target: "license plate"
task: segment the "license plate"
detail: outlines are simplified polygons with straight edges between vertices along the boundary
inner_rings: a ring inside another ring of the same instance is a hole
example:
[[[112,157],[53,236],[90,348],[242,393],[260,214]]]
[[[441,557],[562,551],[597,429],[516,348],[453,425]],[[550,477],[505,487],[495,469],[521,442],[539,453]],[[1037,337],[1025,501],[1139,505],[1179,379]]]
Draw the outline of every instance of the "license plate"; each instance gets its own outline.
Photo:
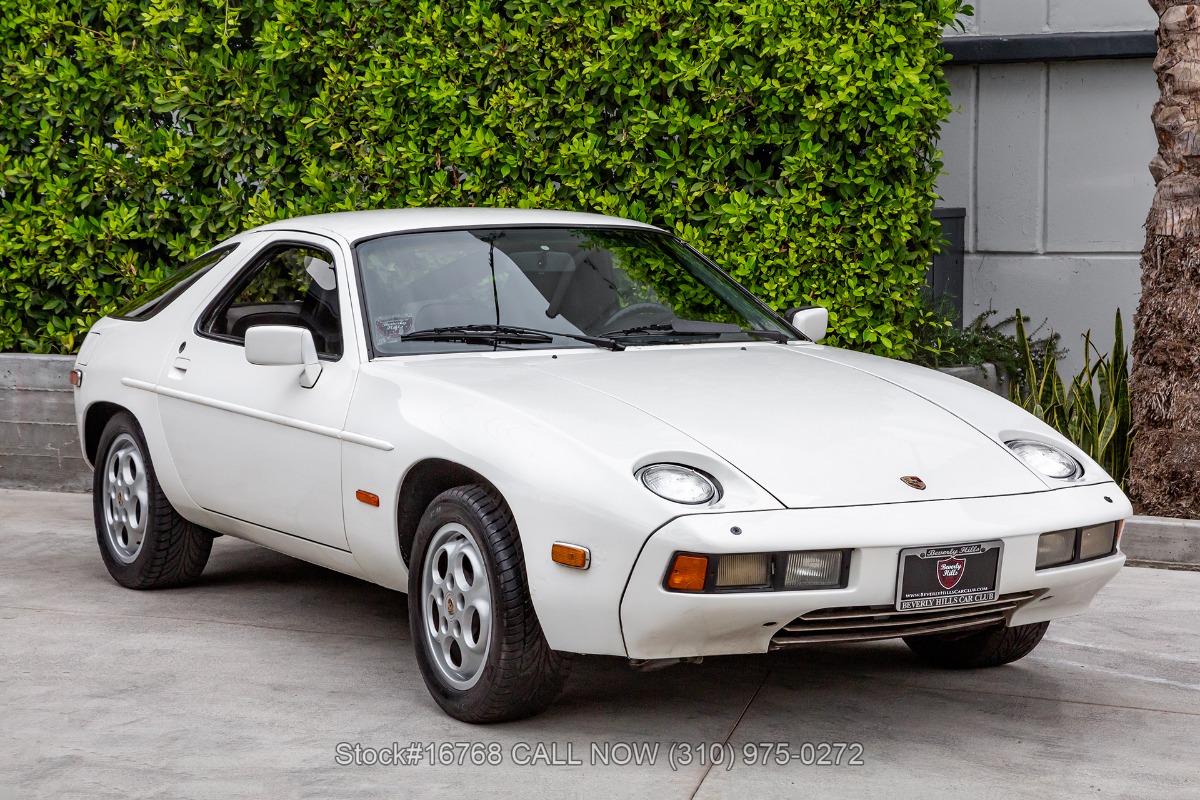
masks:
[[[896,609],[901,611],[939,608],[992,601],[997,599],[998,574],[1003,545],[1001,541],[912,548],[901,550]]]

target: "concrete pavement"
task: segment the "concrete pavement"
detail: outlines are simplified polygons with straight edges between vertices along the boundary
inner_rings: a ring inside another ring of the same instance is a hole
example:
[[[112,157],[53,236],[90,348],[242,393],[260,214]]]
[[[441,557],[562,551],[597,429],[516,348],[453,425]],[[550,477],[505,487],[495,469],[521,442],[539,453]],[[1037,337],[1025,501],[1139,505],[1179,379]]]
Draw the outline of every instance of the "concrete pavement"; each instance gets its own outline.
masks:
[[[720,658],[649,674],[633,673],[620,658],[583,658],[558,704],[533,720],[488,727],[467,726],[444,716],[427,696],[412,655],[403,596],[226,537],[218,539],[203,579],[188,589],[133,593],[111,582],[97,554],[88,496],[0,490],[0,668],[0,798],[67,797],[422,797],[450,792],[456,796],[753,797],[1199,797],[1200,701],[1200,573],[1128,568],[1104,591],[1089,615],[1053,623],[1043,645],[1019,664],[978,672],[943,672],[922,667],[899,642],[823,647],[770,656]],[[394,741],[402,752],[417,742],[422,761],[408,766],[339,766],[338,744],[391,751]],[[861,767],[845,763],[859,748],[842,751],[842,766],[805,765],[833,742],[861,745]],[[642,765],[592,763],[606,750],[615,763],[630,755],[624,745],[644,748]],[[425,744],[468,743],[439,751],[465,766],[433,764]],[[702,764],[698,749],[736,759],[732,768]],[[783,766],[775,764],[777,741],[799,758]],[[500,765],[470,764],[498,754]],[[766,766],[757,743],[771,743]]]

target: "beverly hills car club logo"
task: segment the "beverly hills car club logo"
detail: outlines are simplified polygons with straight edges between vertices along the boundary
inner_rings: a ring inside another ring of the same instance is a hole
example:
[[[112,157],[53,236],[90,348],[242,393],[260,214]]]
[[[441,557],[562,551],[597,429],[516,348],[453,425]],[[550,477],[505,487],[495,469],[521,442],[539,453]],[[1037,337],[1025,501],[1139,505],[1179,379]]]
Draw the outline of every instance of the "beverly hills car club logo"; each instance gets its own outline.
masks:
[[[965,571],[965,559],[954,557],[950,557],[936,562],[937,576],[940,584],[946,589],[952,589],[961,579]]]

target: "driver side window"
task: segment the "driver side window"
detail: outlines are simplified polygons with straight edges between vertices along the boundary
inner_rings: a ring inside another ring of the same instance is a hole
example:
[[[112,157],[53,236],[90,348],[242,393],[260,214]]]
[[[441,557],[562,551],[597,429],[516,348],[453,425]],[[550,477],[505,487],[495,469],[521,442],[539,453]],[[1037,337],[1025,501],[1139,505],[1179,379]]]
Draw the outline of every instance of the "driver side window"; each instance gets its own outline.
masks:
[[[223,296],[205,317],[200,328],[200,333],[232,343],[244,344],[246,329],[256,325],[289,325],[307,328],[312,334],[319,355],[337,359],[342,355],[343,347],[334,259],[330,253],[315,246],[290,244],[276,247],[263,254],[235,285],[233,291]]]

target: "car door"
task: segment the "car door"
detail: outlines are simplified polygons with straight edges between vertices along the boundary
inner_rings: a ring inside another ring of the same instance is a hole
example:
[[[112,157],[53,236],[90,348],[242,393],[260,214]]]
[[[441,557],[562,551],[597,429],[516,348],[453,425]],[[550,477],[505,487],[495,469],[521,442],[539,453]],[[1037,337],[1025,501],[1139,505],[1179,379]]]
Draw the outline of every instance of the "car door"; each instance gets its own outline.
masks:
[[[177,473],[194,502],[206,510],[332,547],[347,551],[341,499],[341,433],[347,413],[357,369],[357,350],[350,318],[345,254],[334,241],[310,234],[280,232],[263,244],[214,297],[206,302],[179,335],[178,353],[164,364],[158,387],[163,428]],[[294,325],[311,330],[322,370],[311,389],[300,386],[301,366],[255,366],[245,359],[245,331],[256,325]]]

